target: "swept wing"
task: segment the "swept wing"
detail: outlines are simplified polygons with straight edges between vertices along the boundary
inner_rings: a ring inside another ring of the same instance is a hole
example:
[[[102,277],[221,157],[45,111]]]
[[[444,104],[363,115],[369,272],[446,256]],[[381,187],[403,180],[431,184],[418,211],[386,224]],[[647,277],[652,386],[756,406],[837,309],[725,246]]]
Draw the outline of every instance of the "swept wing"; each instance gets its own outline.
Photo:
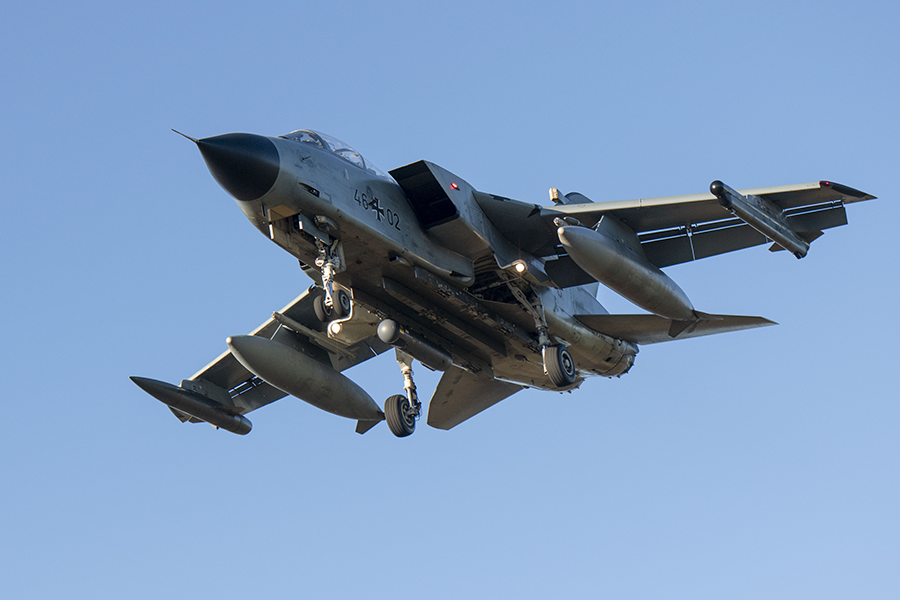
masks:
[[[391,348],[379,340],[372,329],[372,335],[349,344],[343,344],[330,338],[324,330],[324,326],[315,314],[314,304],[320,292],[310,288],[251,332],[250,336],[279,340],[276,334],[282,325],[279,320],[291,323],[294,328],[292,338],[293,345],[302,344],[307,354],[338,372],[343,371]],[[288,394],[259,378],[242,365],[230,351],[225,352],[181,384],[181,389],[202,396],[227,414],[243,415],[282,398]],[[202,420],[170,406],[170,410],[183,422],[202,422]],[[150,389],[144,388],[148,392],[155,395]]]
[[[723,208],[711,192],[697,194],[596,203],[582,202],[546,207],[483,193],[476,194],[477,201],[492,223],[511,241],[525,251],[548,259],[547,272],[562,287],[582,284],[593,280],[580,274],[559,246],[554,218],[571,217],[591,227],[605,214],[611,214],[637,233],[646,257],[659,268],[767,243],[768,239]],[[815,239],[825,229],[847,224],[845,204],[874,199],[870,194],[834,182],[820,181],[812,183],[741,190],[741,194],[758,196],[772,202],[783,211],[791,228],[811,239]],[[569,194],[570,198],[586,199],[579,194]]]

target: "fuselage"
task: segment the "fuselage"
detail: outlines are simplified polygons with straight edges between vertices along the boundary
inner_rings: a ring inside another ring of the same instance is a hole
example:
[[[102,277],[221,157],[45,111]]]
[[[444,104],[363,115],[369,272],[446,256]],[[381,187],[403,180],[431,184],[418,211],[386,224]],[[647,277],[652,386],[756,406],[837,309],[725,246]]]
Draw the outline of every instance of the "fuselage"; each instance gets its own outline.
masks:
[[[278,138],[233,134],[198,142],[214,176],[233,196],[246,217],[267,237],[299,260],[305,272],[320,284],[322,247],[334,247],[337,258],[334,281],[351,293],[355,310],[396,321],[450,355],[457,367],[538,388],[555,389],[544,370],[534,310],[528,310],[512,288],[523,292],[527,304],[538,309],[544,317],[549,337],[567,345],[575,360],[579,377],[568,389],[575,388],[587,375],[619,376],[632,366],[637,346],[595,332],[582,325],[573,315],[607,313],[595,298],[596,285],[560,289],[532,277],[530,265],[542,265],[541,258],[525,254],[503,237],[481,210],[475,198],[476,191],[467,182],[431,163],[415,163],[405,172],[407,189],[418,190],[409,195],[396,180],[368,164],[351,148],[315,132],[301,131]],[[240,145],[248,146],[256,164],[247,177],[232,171],[240,161],[221,167],[222,156],[240,155]]]

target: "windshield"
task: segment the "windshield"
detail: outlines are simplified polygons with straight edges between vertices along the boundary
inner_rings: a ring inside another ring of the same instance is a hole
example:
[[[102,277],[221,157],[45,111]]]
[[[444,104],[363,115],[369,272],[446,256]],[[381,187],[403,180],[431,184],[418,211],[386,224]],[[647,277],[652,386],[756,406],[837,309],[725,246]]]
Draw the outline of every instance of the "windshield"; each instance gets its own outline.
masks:
[[[308,143],[332,152],[338,155],[359,167],[382,178],[390,178],[375,165],[364,160],[362,156],[357,151],[347,144],[329,135],[311,130],[297,130],[280,137],[303,143]]]

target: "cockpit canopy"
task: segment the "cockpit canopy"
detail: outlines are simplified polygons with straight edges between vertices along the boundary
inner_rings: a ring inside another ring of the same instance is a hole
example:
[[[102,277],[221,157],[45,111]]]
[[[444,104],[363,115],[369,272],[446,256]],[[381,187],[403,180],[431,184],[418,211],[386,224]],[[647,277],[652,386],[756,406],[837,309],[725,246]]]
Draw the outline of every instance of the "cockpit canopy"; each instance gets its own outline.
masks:
[[[347,144],[329,135],[311,130],[300,129],[279,137],[299,142],[311,144],[317,146],[322,149],[330,151],[336,154],[360,168],[382,178],[390,179],[391,178],[373,164],[365,160],[357,151]]]

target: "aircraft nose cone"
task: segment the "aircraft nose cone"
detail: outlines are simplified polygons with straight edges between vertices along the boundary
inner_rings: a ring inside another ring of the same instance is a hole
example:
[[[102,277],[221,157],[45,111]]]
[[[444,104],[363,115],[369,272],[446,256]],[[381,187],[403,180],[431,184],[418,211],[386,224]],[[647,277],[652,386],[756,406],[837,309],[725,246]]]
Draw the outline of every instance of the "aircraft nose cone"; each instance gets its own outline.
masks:
[[[242,201],[256,200],[266,194],[274,184],[279,172],[279,154],[274,144],[267,137],[242,133],[231,133],[198,140],[197,145],[211,173],[216,180],[229,194]]]

